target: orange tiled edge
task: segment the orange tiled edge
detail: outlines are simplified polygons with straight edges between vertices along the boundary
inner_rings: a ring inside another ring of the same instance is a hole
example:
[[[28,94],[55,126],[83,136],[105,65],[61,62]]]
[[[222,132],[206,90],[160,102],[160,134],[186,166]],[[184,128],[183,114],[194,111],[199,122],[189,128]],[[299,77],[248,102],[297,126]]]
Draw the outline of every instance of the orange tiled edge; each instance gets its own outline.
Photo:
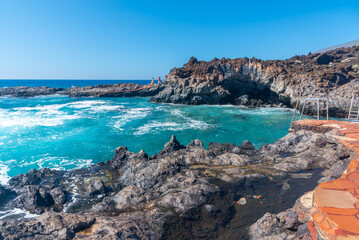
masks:
[[[300,120],[293,123],[293,129],[298,130],[303,129],[318,132],[325,132],[338,128],[337,137],[342,144],[356,153],[356,157],[351,161],[346,172],[340,178],[319,184],[315,190],[313,195],[314,199],[314,206],[310,211],[312,220],[307,223],[310,230],[312,238],[316,239],[317,231],[321,236],[330,240],[341,239],[353,239],[359,236],[359,123],[349,122],[343,121],[325,120],[320,121],[316,120]]]

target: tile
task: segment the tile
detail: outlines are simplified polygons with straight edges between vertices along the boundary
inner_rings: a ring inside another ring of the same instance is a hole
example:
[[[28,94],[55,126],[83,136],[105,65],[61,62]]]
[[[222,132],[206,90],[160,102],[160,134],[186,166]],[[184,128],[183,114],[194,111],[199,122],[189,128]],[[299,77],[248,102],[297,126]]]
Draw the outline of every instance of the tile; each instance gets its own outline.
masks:
[[[335,215],[327,214],[327,219],[328,219],[333,222],[336,227],[341,229],[355,234],[359,234],[359,221],[355,216],[351,216]]]
[[[317,188],[314,193],[314,197],[316,204],[320,207],[325,207],[346,208],[354,208],[354,204],[359,200],[356,198],[351,194],[345,191],[332,190],[326,189]]]
[[[314,222],[316,222],[319,226],[321,224],[325,217],[320,213],[316,213],[318,214],[315,214],[313,218]]]
[[[353,173],[346,174],[347,179],[350,180],[358,180],[359,182],[359,172],[351,172]]]
[[[341,179],[337,179],[332,182],[333,183],[343,189],[354,189],[359,188],[359,185],[352,181],[348,180]]]
[[[359,213],[359,210],[355,208],[340,208],[326,207],[322,207],[320,208],[321,212],[328,214],[345,215],[353,215],[353,216]]]

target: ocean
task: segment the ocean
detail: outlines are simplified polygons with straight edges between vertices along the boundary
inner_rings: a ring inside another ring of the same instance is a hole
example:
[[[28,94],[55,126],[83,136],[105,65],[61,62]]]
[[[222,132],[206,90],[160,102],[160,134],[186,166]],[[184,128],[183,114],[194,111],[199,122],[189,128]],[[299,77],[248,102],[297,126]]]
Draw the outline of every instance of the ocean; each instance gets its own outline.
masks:
[[[244,140],[250,140],[258,149],[262,144],[271,143],[287,134],[292,114],[292,110],[277,108],[261,108],[253,109],[228,105],[224,106],[214,105],[189,106],[158,103],[149,102],[149,98],[73,98],[55,95],[29,98],[16,98],[4,97],[0,98],[0,184],[6,184],[11,176],[27,172],[33,168],[37,169],[47,167],[57,169],[70,169],[86,167],[112,158],[117,147],[126,145],[130,151],[137,152],[143,149],[150,155],[154,154],[163,149],[164,144],[170,140],[171,135],[176,135],[178,139],[184,146],[194,139],[201,139],[207,148],[210,142],[217,142],[239,144]],[[1,80],[1,86],[8,87],[17,85],[63,87],[80,86],[115,83],[110,81],[90,80],[42,81],[40,82],[27,80],[7,81]]]
[[[145,85],[149,84],[152,80],[12,80],[0,79],[0,88],[9,87],[16,87],[21,86],[36,87],[41,86],[61,88],[70,88],[73,86],[81,87],[105,84],[128,83],[137,83]]]

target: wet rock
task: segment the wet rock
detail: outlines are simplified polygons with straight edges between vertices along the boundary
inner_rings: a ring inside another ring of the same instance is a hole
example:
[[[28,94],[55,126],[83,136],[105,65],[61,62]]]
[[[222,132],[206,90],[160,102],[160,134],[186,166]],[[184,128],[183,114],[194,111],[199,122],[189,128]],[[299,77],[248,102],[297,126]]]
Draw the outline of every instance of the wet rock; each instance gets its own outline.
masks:
[[[0,205],[1,205],[7,201],[11,195],[15,195],[16,194],[12,191],[6,188],[1,185],[0,186]]]
[[[238,204],[243,205],[247,204],[247,202],[246,198],[243,197],[238,200]]]
[[[90,181],[86,187],[86,194],[90,196],[96,196],[101,194],[105,194],[107,191],[107,190],[102,180],[96,178],[91,180]]]
[[[39,214],[40,213],[44,212],[45,208],[51,207],[55,202],[49,191],[39,186],[32,185],[28,185],[23,187],[21,194],[18,198],[15,199],[14,206],[21,208],[23,208],[31,212]]]

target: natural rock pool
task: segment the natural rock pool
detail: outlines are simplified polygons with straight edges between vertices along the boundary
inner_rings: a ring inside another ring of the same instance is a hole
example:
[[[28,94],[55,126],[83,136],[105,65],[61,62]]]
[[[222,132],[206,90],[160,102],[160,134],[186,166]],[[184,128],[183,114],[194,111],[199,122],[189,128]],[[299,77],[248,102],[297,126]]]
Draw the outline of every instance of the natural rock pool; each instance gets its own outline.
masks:
[[[204,142],[206,148],[209,142],[225,142],[239,144],[246,139],[252,142],[257,148],[266,143],[271,143],[287,134],[292,114],[291,110],[276,108],[262,108],[252,109],[234,106],[193,106],[150,103],[147,98],[73,98],[61,96],[45,96],[30,98],[0,98],[0,183],[6,183],[9,177],[28,172],[32,168],[38,169],[45,167],[61,169],[68,169],[79,168],[110,159],[114,155],[113,150],[119,146],[127,146],[130,151],[137,152],[143,149],[150,154],[157,153],[170,138],[173,133],[181,143],[186,144],[197,138]]]

